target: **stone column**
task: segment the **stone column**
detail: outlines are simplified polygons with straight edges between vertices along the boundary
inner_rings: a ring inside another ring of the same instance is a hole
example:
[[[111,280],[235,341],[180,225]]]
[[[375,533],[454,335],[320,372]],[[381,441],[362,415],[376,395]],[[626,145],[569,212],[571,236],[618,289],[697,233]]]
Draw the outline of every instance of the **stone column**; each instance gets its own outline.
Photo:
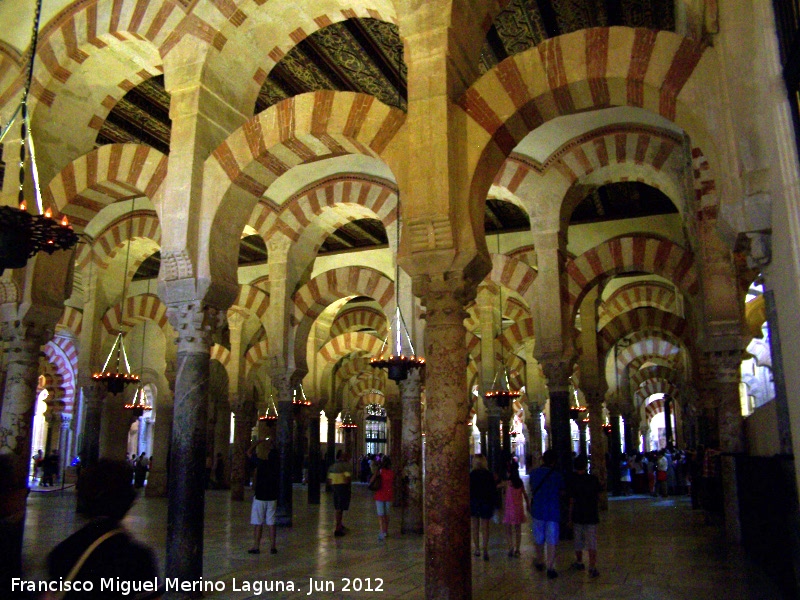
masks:
[[[493,400],[484,399],[487,407],[487,456],[490,470],[497,475],[501,475],[503,470],[502,459],[502,443],[500,429],[502,418],[502,410],[495,404]]]
[[[609,417],[611,426],[610,447],[608,450],[609,464],[608,471],[608,476],[611,480],[610,490],[615,497],[622,494],[622,488],[620,478],[620,467],[621,453],[620,449],[621,443],[621,432],[619,422],[620,413],[618,408],[613,404],[609,407]]]
[[[400,382],[400,386],[402,409],[402,478],[402,495],[404,503],[401,519],[401,533],[423,534],[423,499],[421,413],[420,390],[420,373],[416,370],[412,370],[406,380]]]
[[[301,483],[303,467],[307,451],[308,441],[307,435],[308,421],[307,414],[304,407],[299,407],[294,404],[293,409],[295,411],[294,418],[296,426],[293,447],[293,466],[292,477],[294,483]]]
[[[320,458],[321,454],[320,441],[320,420],[318,407],[312,404],[310,414],[308,420],[309,446],[308,469],[308,504],[320,505]]]
[[[402,481],[403,466],[402,453],[402,408],[400,400],[395,396],[387,396],[384,407],[387,415],[388,443],[387,452],[392,461],[392,467],[396,475],[394,483],[394,497],[393,506],[400,508],[404,506],[403,486]]]
[[[665,427],[667,448],[670,448],[674,446],[674,434],[672,424],[672,397],[668,395],[664,395],[664,405]]]
[[[106,392],[103,399],[104,406],[101,420],[100,457],[115,460],[126,460],[128,435],[131,426],[137,417],[132,410],[125,409],[126,393],[113,394]]]
[[[231,477],[230,481],[231,491],[231,499],[235,501],[244,501],[244,487],[246,475],[246,453],[251,441],[251,432],[256,413],[255,404],[251,398],[243,397],[245,393],[241,393],[233,398],[231,403],[234,414],[234,439],[231,462]]]
[[[570,396],[568,384],[571,367],[565,361],[549,361],[542,364],[543,371],[548,380],[548,387],[550,394],[550,432],[551,447],[557,454],[559,468],[566,474],[572,472],[572,458],[571,435],[569,413]]]
[[[168,497],[168,469],[170,440],[172,435],[173,407],[165,398],[162,406],[161,396],[159,396],[158,405],[156,409],[156,419],[154,424],[153,459],[147,478],[147,484],[144,492],[146,497]]]
[[[602,394],[592,390],[584,390],[589,414],[590,449],[589,447],[591,473],[599,478],[603,491],[600,500],[601,509],[608,510],[607,489],[606,440],[606,436],[602,429],[603,419]]]
[[[10,453],[18,456],[27,465],[31,455],[32,429],[38,379],[39,356],[41,347],[50,338],[50,331],[44,326],[30,322],[13,320],[2,322],[2,337],[5,344],[6,378],[3,393],[2,413],[0,417],[0,453]]]
[[[59,478],[62,483],[65,482],[65,472],[71,461],[70,456],[70,446],[72,430],[71,431],[72,414],[66,414],[62,412],[60,415],[60,424],[59,431],[58,448],[60,460],[59,469]]]
[[[741,543],[741,525],[739,509],[735,455],[744,451],[744,435],[739,392],[741,352],[736,350],[705,353],[701,366],[701,376],[703,381],[710,385],[717,401],[717,426],[719,438],[719,446],[722,453],[721,462],[725,527],[727,540],[734,543]]]
[[[224,468],[222,481],[217,481],[216,484],[224,489],[228,488],[230,484],[230,467],[231,445],[230,441],[231,427],[231,408],[230,403],[227,397],[220,397],[215,404],[217,415],[214,431],[213,444],[212,480],[216,477],[216,472],[217,454],[222,453]]]
[[[220,313],[216,309],[203,305],[199,300],[168,305],[167,316],[177,335],[177,347],[173,426],[170,454],[165,576],[183,581],[199,581],[203,572],[206,435],[212,330],[218,326]],[[188,594],[173,592],[166,597],[183,598]]]
[[[541,419],[540,421],[541,407],[537,404],[531,404],[527,412],[528,416],[526,423],[529,434],[528,446],[530,457],[530,464],[527,468],[536,468],[541,464],[542,444]]]
[[[279,493],[276,517],[276,524],[280,526],[292,527],[293,471],[293,442],[294,416],[292,404],[292,389],[291,374],[286,368],[275,368],[270,370],[271,381],[276,391],[278,416],[277,429],[278,450],[280,459]]]
[[[339,411],[337,410],[326,409],[325,413],[327,418],[326,456],[326,471],[335,461],[336,419]],[[326,491],[331,491],[331,487],[327,482],[327,476],[326,478]]]
[[[103,390],[99,384],[90,380],[81,387],[86,409],[83,431],[83,446],[81,450],[81,458],[83,467],[94,465],[99,457],[100,441],[100,431],[102,418],[103,404]]]
[[[581,414],[581,418],[578,419],[576,423],[578,427],[579,431],[579,449],[578,454],[588,455],[587,448],[587,435],[586,435],[588,423],[584,421]]]
[[[425,537],[425,586],[427,598],[471,598],[472,587],[469,508],[469,448],[464,433],[470,410],[465,373],[467,354],[465,344],[464,307],[470,296],[470,284],[453,274],[446,278],[431,279],[425,276],[415,279],[415,293],[422,298],[426,311],[425,355],[426,359],[426,394],[429,399],[426,406]]]

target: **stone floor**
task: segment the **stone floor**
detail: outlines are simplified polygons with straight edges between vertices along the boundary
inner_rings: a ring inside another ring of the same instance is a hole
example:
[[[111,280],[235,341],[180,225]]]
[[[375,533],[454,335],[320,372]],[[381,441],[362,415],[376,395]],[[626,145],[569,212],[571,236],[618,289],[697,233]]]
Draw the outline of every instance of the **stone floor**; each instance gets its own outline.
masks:
[[[780,597],[762,573],[743,558],[740,552],[726,547],[716,527],[705,524],[702,514],[692,511],[686,498],[660,500],[647,497],[613,498],[599,528],[599,578],[590,581],[585,573],[568,569],[573,559],[570,542],[561,542],[557,560],[560,576],[552,581],[532,569],[533,553],[530,532],[523,526],[522,558],[507,558],[504,530],[501,525],[491,525],[490,561],[473,558],[473,599],[540,598],[578,598],[700,600],[772,600]],[[211,599],[280,598],[337,598],[375,596],[382,598],[424,598],[424,567],[422,538],[399,535],[399,511],[395,508],[386,542],[377,541],[377,521],[370,493],[360,484],[354,488],[352,508],[346,515],[347,536],[336,538],[332,535],[332,496],[323,493],[321,506],[308,506],[304,486],[294,488],[294,527],[278,530],[278,555],[269,555],[262,541],[262,555],[248,555],[253,532],[249,520],[250,502],[232,503],[226,491],[207,492],[204,579],[226,587],[224,592],[205,593]],[[81,519],[74,514],[74,491],[32,492],[28,504],[24,558],[27,577],[34,579],[44,578],[44,559],[49,550],[78,527]],[[124,521],[136,537],[154,547],[160,565],[163,570],[167,504],[165,499],[140,498]],[[241,590],[247,581],[294,582],[295,593],[275,591],[258,595],[254,589],[234,591],[233,579]],[[320,584],[331,581],[336,592],[308,594],[310,577]],[[344,592],[345,577],[351,579],[351,593]]]

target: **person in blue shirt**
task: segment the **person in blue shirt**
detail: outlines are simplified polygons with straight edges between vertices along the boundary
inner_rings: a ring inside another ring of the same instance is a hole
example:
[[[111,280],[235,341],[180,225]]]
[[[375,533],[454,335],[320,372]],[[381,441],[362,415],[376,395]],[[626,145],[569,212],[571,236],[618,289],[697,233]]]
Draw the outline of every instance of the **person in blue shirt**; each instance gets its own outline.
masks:
[[[556,545],[559,539],[560,507],[560,498],[565,488],[565,481],[563,476],[556,468],[557,456],[552,449],[547,451],[542,455],[543,465],[533,471],[530,477],[532,525],[535,548],[535,568],[539,571],[544,571],[546,558],[547,577],[554,580],[558,575],[555,566]]]

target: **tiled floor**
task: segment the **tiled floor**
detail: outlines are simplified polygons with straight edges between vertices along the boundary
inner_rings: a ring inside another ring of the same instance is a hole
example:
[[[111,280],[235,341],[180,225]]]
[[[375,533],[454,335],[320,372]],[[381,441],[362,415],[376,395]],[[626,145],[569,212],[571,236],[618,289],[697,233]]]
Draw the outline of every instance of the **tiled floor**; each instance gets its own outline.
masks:
[[[726,548],[716,527],[705,525],[702,515],[691,509],[686,499],[659,499],[637,497],[610,501],[610,510],[600,518],[599,579],[589,580],[586,574],[568,569],[573,559],[570,542],[561,542],[558,554],[559,578],[551,581],[532,569],[531,534],[523,528],[522,558],[507,558],[504,532],[501,525],[491,525],[491,560],[473,559],[473,599],[540,598],[578,598],[700,600],[772,600],[779,597],[764,576],[744,560],[739,551]],[[345,598],[349,597],[424,598],[423,539],[399,534],[399,513],[396,509],[390,526],[390,537],[384,542],[377,541],[377,521],[370,493],[362,486],[355,486],[351,508],[344,521],[350,532],[340,539],[332,536],[332,497],[323,493],[321,506],[308,506],[303,486],[294,488],[294,527],[278,530],[279,555],[264,553],[266,535],[260,556],[246,554],[253,536],[249,520],[250,502],[232,503],[226,491],[207,492],[204,578],[225,586],[225,591],[205,594],[211,599],[278,598]],[[24,554],[26,574],[33,579],[44,578],[44,559],[49,550],[78,527],[79,519],[74,512],[74,493],[70,491],[31,493],[28,505]],[[138,538],[154,547],[163,570],[167,504],[165,499],[140,498],[124,521]],[[295,592],[258,593],[232,590],[234,577],[240,590],[246,581],[294,582]],[[310,578],[332,582],[337,592],[308,594]],[[343,592],[344,578],[351,578],[351,589],[361,583],[362,591]],[[383,591],[370,593],[367,587],[378,588],[381,579]]]

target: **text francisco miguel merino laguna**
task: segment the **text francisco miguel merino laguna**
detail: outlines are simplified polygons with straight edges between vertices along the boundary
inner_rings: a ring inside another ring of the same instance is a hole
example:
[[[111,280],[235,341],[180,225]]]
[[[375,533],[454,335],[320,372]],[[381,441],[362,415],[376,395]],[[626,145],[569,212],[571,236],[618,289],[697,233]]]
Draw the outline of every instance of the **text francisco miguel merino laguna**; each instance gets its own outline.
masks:
[[[183,581],[176,578],[154,578],[150,580],[125,580],[118,577],[112,578],[102,578],[97,582],[89,580],[65,580],[61,578],[49,581],[36,581],[13,577],[11,581],[11,592],[71,592],[76,593],[98,591],[105,591],[124,595],[158,591],[167,592],[173,591],[194,592],[251,592],[257,595],[270,592],[289,592],[300,591],[300,586],[289,580],[241,580],[233,578],[231,582],[201,579],[190,581]],[[307,596],[317,592],[383,592],[383,580],[379,578],[350,578],[344,577],[337,581],[330,579],[317,579],[309,577]]]

